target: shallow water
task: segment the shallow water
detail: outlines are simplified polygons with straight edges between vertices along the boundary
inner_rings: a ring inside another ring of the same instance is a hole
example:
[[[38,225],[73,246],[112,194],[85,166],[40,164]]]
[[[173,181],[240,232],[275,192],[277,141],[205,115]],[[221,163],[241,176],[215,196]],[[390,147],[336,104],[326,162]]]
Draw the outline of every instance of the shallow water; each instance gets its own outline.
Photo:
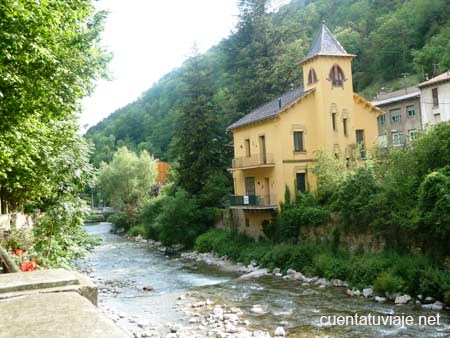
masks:
[[[450,337],[450,316],[448,311],[440,311],[440,326],[411,325],[407,326],[337,326],[323,325],[320,321],[321,316],[351,316],[357,315],[410,316],[418,322],[420,316],[436,316],[437,311],[425,311],[414,305],[396,306],[392,304],[380,304],[369,300],[347,297],[343,288],[329,288],[321,289],[315,286],[304,286],[299,282],[286,280],[269,276],[252,280],[241,280],[235,275],[199,263],[166,256],[154,248],[149,248],[148,244],[134,242],[110,233],[108,224],[87,226],[89,233],[100,236],[104,241],[93,253],[78,263],[81,271],[91,271],[90,275],[100,287],[99,306],[103,308],[112,308],[127,315],[117,323],[127,329],[136,324],[130,323],[129,317],[137,321],[144,319],[158,324],[182,322],[182,314],[175,309],[178,297],[188,291],[200,299],[210,299],[219,303],[241,308],[244,312],[254,328],[264,328],[272,332],[279,325],[285,326],[290,337],[411,337]],[[263,314],[252,314],[250,310],[254,304],[261,304],[264,310]],[[153,292],[144,291],[143,286],[150,286],[154,288]]]

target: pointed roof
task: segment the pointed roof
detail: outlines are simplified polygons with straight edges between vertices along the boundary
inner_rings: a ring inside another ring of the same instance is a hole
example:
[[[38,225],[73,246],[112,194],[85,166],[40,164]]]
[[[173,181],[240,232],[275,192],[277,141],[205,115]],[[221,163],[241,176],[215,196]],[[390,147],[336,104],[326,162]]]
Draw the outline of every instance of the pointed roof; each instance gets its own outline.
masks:
[[[347,53],[346,51],[336,38],[333,35],[326,25],[323,23],[320,30],[307,55],[305,59],[300,62],[302,63],[314,57],[319,55],[332,56],[347,56],[354,57],[355,55]]]

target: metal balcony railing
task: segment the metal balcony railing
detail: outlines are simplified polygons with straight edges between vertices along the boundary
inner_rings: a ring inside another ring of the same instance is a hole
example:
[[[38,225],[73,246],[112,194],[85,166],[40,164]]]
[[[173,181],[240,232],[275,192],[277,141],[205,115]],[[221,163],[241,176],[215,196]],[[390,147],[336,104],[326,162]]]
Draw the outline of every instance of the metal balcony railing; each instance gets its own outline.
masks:
[[[234,196],[230,196],[230,202],[231,206],[245,206],[252,207],[250,206],[259,207],[276,207],[277,203],[276,196],[274,195],[259,196],[257,195],[246,195],[242,196],[232,195]]]
[[[273,165],[274,163],[273,154],[266,153],[264,154],[258,154],[247,157],[238,157],[233,159],[232,162],[232,168],[235,169],[249,167],[256,167],[260,166]]]

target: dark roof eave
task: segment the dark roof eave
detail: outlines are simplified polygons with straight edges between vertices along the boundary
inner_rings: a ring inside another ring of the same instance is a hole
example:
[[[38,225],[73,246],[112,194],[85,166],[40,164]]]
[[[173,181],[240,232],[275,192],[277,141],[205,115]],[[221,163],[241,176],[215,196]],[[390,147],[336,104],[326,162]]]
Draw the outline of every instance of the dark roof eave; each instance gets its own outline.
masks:
[[[251,121],[236,125],[235,127],[234,124],[233,124],[226,128],[226,131],[228,131],[243,127],[253,124],[265,121],[271,119],[277,118],[279,113],[281,112],[281,111],[271,116],[269,116],[256,120]]]

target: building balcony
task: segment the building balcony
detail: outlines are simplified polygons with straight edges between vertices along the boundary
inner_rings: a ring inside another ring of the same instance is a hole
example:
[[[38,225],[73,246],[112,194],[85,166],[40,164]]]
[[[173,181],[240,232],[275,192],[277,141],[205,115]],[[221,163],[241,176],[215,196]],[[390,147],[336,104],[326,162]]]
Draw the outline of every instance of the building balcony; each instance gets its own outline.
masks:
[[[230,197],[230,208],[241,209],[277,209],[277,200],[275,195],[257,196],[259,195],[251,195],[239,196],[235,195]]]
[[[231,170],[246,169],[250,169],[264,167],[272,167],[275,165],[273,157],[273,154],[258,154],[246,157],[237,157],[232,160],[232,168],[229,169]]]

